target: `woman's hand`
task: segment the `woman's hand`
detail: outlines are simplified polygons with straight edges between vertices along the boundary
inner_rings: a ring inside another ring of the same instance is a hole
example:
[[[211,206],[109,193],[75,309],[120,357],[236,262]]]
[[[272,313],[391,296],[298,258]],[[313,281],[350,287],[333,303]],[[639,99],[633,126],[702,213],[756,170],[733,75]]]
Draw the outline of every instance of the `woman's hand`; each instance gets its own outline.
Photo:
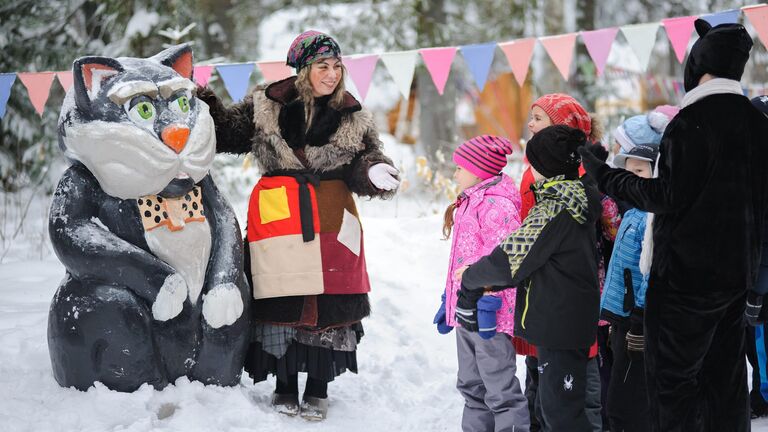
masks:
[[[395,189],[399,186],[400,182],[396,177],[399,173],[397,169],[386,163],[379,163],[370,167],[368,171],[368,176],[371,182],[376,188],[389,191]]]

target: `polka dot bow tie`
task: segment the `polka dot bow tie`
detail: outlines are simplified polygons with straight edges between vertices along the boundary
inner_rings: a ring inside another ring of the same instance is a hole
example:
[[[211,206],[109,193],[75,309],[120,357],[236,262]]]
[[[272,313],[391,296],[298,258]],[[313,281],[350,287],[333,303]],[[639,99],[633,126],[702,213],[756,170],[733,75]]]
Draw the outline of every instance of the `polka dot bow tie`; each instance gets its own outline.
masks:
[[[202,222],[206,221],[202,201],[201,187],[197,186],[185,195],[177,198],[166,198],[156,195],[150,195],[139,198],[137,202],[145,231],[149,231],[163,226],[172,231],[176,231],[183,230],[186,224],[192,222]]]

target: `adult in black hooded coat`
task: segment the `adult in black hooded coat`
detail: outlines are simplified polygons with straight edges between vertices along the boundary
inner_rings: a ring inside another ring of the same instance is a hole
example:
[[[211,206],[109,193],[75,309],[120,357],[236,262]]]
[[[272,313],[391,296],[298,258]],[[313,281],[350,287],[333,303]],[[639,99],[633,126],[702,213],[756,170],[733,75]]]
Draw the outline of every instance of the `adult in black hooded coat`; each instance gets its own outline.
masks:
[[[747,292],[755,282],[760,262],[761,239],[768,200],[768,123],[743,94],[739,82],[752,45],[751,38],[742,25],[724,24],[713,28],[700,18],[695,24],[700,39],[693,45],[685,70],[686,95],[679,113],[668,126],[662,139],[658,179],[644,179],[624,170],[613,169],[583,151],[584,166],[605,193],[655,214],[653,233],[654,244],[645,318],[645,355],[653,431],[745,431],[749,429],[744,336],[744,315]]]

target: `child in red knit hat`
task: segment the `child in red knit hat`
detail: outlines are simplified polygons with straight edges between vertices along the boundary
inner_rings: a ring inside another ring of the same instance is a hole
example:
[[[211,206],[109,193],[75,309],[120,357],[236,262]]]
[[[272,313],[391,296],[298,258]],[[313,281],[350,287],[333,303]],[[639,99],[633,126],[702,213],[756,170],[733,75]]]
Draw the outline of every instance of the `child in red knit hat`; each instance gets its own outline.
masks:
[[[598,143],[602,138],[602,126],[598,119],[586,111],[582,105],[570,95],[559,93],[542,95],[532,104],[528,128],[532,136],[546,127],[560,124],[579,129],[586,135],[588,143]],[[528,397],[532,420],[531,431],[537,430],[538,425],[533,413],[534,401],[536,397],[538,377],[536,352],[535,348],[519,338],[513,339],[518,355],[526,355],[527,374],[526,383],[526,395]],[[601,217],[599,230],[605,243],[610,243],[606,253],[600,253],[601,259],[603,255],[610,256],[612,243],[621,221],[617,205],[611,198],[603,196],[603,213]],[[600,385],[599,373],[595,371],[594,365],[590,364],[590,377],[593,383],[588,392],[587,407],[590,420],[597,428],[605,416],[601,414],[601,387],[607,387],[607,383]],[[535,197],[530,187],[535,182],[529,166],[524,172],[520,184],[522,202],[521,217],[523,221],[535,203]],[[591,347],[589,354],[592,363],[597,363],[595,359],[598,354],[598,343]],[[606,267],[603,258],[599,264],[599,274],[602,288]],[[605,326],[605,336],[607,340],[607,322],[601,321],[601,325]],[[580,166],[579,171],[580,176],[585,173]]]

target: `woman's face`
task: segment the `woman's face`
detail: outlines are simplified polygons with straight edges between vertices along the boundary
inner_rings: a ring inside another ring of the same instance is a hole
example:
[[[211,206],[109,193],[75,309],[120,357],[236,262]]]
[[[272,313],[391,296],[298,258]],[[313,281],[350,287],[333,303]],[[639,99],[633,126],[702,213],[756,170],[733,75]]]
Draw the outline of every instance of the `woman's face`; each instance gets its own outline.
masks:
[[[458,193],[462,192],[466,189],[480,183],[481,179],[473,174],[469,171],[465,169],[460,166],[457,166],[453,177],[456,182],[458,186]]]
[[[316,61],[310,65],[310,72],[309,77],[314,97],[320,97],[329,95],[333,93],[343,77],[342,64],[341,60],[337,58],[323,58]]]
[[[535,135],[539,131],[547,127],[552,125],[550,117],[546,114],[544,110],[538,106],[534,106],[531,111],[530,121],[528,123],[528,127],[531,135]]]

